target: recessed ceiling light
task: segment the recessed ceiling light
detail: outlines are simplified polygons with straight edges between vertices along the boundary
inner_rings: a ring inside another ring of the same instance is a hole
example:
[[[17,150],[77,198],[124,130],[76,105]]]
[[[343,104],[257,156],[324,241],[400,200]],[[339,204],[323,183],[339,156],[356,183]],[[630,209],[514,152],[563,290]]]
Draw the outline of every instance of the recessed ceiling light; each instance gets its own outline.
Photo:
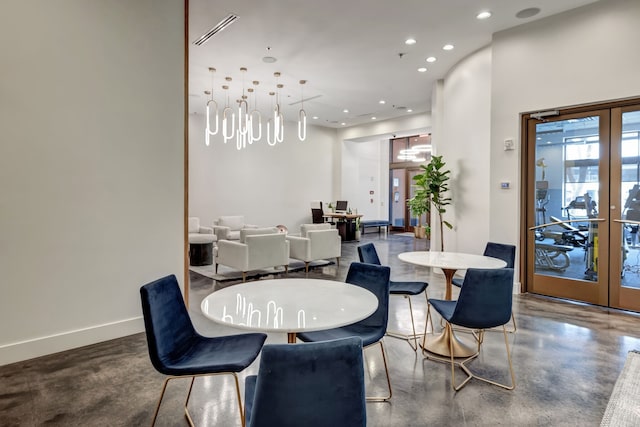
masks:
[[[425,67],[420,67],[422,68],[418,68],[417,71],[423,73],[427,71],[427,68]]]
[[[345,113],[349,113],[349,110],[348,109],[344,109],[343,112]]]
[[[376,120],[376,117],[374,116],[370,118],[372,119],[370,120]]]
[[[379,104],[386,104],[386,101],[385,100],[381,100],[380,99]]]
[[[476,17],[477,19],[482,20],[486,19],[492,16],[491,12],[487,11],[483,11],[479,13],[478,13]]]
[[[435,62],[436,61],[436,57],[430,56],[432,57],[428,57],[426,60],[426,62],[431,63]]]
[[[416,44],[416,40],[412,38],[408,38],[405,42],[405,44],[409,45],[413,45]]]
[[[315,120],[319,119],[318,118],[318,116],[313,116],[312,118]]]
[[[411,109],[407,109],[408,114],[409,113],[414,111]]]
[[[274,57],[270,56],[266,56],[262,58],[262,61],[266,63],[274,63],[278,60]]]
[[[341,125],[344,126],[347,124],[344,122],[342,122]]]
[[[453,50],[454,48],[454,46],[450,44],[447,44],[443,46],[442,49],[447,51],[449,50]]]
[[[527,8],[517,12],[515,16],[518,18],[523,19],[532,17],[536,15],[541,12],[540,8],[533,7],[531,8]]]

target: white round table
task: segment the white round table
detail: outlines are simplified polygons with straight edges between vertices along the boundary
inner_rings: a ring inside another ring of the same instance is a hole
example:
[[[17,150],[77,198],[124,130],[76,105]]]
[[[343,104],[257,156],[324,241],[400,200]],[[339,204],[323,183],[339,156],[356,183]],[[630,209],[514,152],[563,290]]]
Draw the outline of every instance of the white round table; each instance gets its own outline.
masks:
[[[373,293],[356,285],[329,280],[298,278],[288,278],[249,282],[232,286],[217,291],[205,297],[201,304],[201,309],[204,316],[216,322],[242,329],[265,332],[287,332],[289,344],[296,342],[296,332],[323,330],[344,326],[364,319],[374,313],[378,306],[378,299]]]
[[[446,278],[445,300],[451,300],[452,296],[452,278],[457,270],[473,268],[497,269],[506,267],[506,262],[500,259],[481,255],[453,252],[414,251],[402,253],[398,255],[400,260],[412,264],[429,267],[441,268]],[[424,348],[433,353],[445,356],[450,356],[448,328],[432,340],[424,343]],[[460,340],[454,333],[452,337],[454,357],[468,357],[475,353],[476,349]]]

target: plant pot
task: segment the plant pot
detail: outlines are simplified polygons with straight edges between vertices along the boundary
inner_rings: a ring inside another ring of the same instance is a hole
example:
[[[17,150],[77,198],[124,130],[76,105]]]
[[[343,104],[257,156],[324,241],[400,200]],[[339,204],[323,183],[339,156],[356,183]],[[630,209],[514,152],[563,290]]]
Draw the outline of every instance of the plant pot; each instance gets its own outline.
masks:
[[[361,237],[361,232],[360,230],[356,230],[355,235],[355,239],[358,241],[360,241]]]
[[[423,226],[415,226],[414,229],[414,234],[415,238],[420,239],[426,239],[426,228]]]

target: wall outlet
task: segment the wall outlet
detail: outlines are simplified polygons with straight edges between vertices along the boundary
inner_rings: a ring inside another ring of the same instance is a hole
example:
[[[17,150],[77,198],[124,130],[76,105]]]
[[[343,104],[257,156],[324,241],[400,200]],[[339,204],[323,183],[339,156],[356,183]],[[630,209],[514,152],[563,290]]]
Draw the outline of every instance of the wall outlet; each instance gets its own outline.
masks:
[[[514,140],[511,138],[509,138],[504,140],[504,149],[505,151],[510,150],[514,150],[515,148]]]

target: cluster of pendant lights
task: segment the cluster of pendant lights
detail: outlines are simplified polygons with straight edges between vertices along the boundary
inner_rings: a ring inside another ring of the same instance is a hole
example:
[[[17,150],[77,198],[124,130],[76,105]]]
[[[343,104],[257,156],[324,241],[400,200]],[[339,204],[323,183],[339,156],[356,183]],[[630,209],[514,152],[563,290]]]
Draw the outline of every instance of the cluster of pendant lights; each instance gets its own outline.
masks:
[[[280,91],[284,86],[278,82],[280,75],[279,71],[274,73],[276,80],[276,90],[268,93],[272,98],[271,109],[266,118],[265,122],[266,126],[263,133],[263,116],[257,106],[256,91],[260,81],[252,81],[252,87],[245,89],[244,76],[248,70],[243,67],[239,69],[243,73],[242,92],[241,98],[236,101],[237,107],[232,107],[229,102],[229,84],[232,80],[231,76],[225,78],[226,84],[221,87],[226,93],[226,103],[220,112],[217,102],[213,98],[213,81],[216,68],[209,68],[211,75],[211,91],[206,93],[211,96],[206,105],[206,119],[205,142],[206,146],[210,146],[210,137],[220,133],[225,144],[230,141],[235,141],[237,149],[241,150],[252,144],[261,140],[264,132],[268,146],[273,146],[284,141],[284,117],[280,107]],[[301,108],[298,114],[298,139],[303,142],[306,138],[306,113],[304,109],[304,99],[301,93]],[[301,91],[307,80],[300,80]]]

